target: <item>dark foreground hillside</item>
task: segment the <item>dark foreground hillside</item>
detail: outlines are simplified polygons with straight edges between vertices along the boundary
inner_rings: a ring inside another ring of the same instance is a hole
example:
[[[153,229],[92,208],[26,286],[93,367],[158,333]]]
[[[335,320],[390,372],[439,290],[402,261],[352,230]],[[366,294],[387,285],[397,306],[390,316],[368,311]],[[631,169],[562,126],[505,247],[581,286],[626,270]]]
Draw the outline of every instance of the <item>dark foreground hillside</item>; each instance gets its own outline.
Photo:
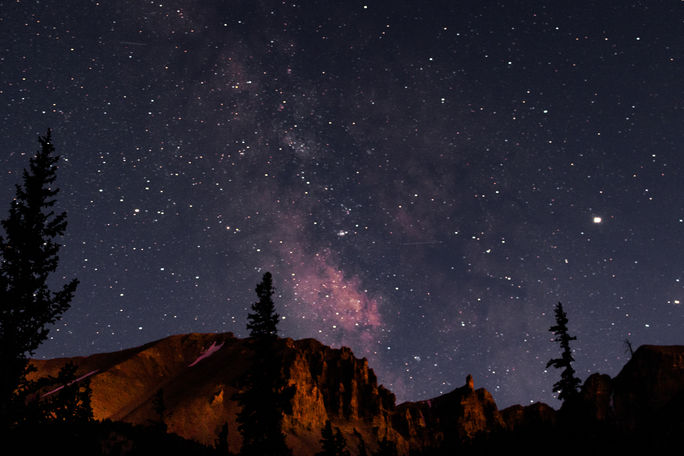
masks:
[[[74,424],[52,423],[20,427],[4,438],[2,454],[13,455],[72,455],[81,456],[104,455],[187,455],[208,456],[220,454],[212,447],[208,447],[194,441],[185,439],[177,435],[166,433],[148,426],[136,426],[129,423],[106,421]]]

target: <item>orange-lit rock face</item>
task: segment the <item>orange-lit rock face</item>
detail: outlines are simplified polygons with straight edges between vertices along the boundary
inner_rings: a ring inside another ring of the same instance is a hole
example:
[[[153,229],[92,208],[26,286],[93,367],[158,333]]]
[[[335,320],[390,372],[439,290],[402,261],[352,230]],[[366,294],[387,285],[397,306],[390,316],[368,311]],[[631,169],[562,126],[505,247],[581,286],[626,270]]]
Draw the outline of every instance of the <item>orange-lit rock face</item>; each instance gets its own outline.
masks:
[[[356,359],[348,348],[334,349],[329,348],[312,339],[294,341],[287,339],[284,357],[285,363],[284,374],[296,391],[292,400],[292,413],[284,418],[284,430],[288,435],[288,442],[293,449],[301,449],[301,454],[306,454],[306,447],[317,451],[320,438],[320,430],[328,419],[345,433],[350,448],[357,449],[361,439],[372,449],[374,441],[387,435],[394,440],[399,440],[400,436],[392,429],[390,416],[394,406],[394,397],[385,389],[377,385],[376,377],[365,359]]]

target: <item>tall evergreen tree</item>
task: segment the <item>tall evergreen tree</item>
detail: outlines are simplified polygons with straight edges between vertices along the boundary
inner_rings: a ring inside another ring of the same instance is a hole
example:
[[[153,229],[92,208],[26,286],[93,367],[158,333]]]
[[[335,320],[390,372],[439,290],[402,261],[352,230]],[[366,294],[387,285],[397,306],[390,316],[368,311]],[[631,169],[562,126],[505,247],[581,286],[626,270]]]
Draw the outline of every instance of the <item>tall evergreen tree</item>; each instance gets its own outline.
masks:
[[[354,435],[357,438],[359,442],[357,448],[357,452],[358,456],[368,456],[368,454],[363,436],[360,434],[356,428],[353,429]]]
[[[625,339],[624,344],[625,342],[625,346],[626,352],[630,355],[630,359],[632,358],[634,354],[634,350],[631,342],[629,339]]]
[[[575,371],[571,364],[574,360],[570,346],[570,341],[576,340],[576,336],[569,336],[567,326],[568,320],[567,316],[563,309],[562,304],[559,302],[555,308],[555,316],[556,324],[549,329],[556,336],[554,340],[559,343],[562,351],[560,358],[555,358],[548,361],[546,368],[552,366],[559,369],[563,369],[560,380],[554,384],[553,389],[559,393],[559,399],[565,402],[576,399],[581,384],[581,380],[575,376]]]
[[[358,446],[358,456],[367,456],[367,450],[365,445],[365,441],[362,439],[361,439]]]
[[[228,436],[229,434],[228,422],[224,422],[224,423],[221,427],[215,442],[214,448],[215,448],[217,454],[221,456],[230,456],[231,454],[229,450]]]
[[[315,455],[318,456],[350,456],[350,452],[346,449],[346,440],[338,427],[334,433],[332,427],[330,420],[326,420],[325,426],[321,431],[322,438],[320,439],[322,450]]]
[[[248,313],[248,319],[247,328],[250,332],[250,336],[259,338],[270,337],[277,337],[278,332],[277,327],[279,316],[276,312],[272,297],[275,292],[273,286],[271,272],[266,272],[263,276],[262,282],[257,285],[255,290],[259,300],[251,306],[253,313]]]
[[[60,245],[56,239],[63,235],[67,226],[66,213],[56,214],[53,209],[58,191],[55,184],[59,156],[55,156],[49,129],[45,137],[39,137],[40,149],[30,160],[28,170],[24,170],[22,184],[16,186],[16,194],[10,206],[8,217],[1,221],[5,236],[0,235],[0,367],[0,425],[6,426],[16,421],[21,414],[16,407],[23,407],[25,395],[29,385],[25,377],[30,371],[28,361],[38,347],[47,337],[50,325],[56,322],[69,307],[78,283],[75,278],[54,292],[48,285],[48,278],[57,268]]]
[[[282,414],[287,411],[292,391],[286,387],[281,374],[281,362],[276,345],[278,317],[272,299],[274,292],[271,273],[267,272],[260,283],[255,287],[259,300],[251,306],[253,313],[249,313],[247,326],[253,339],[254,354],[251,367],[242,381],[242,387],[236,396],[241,409],[237,417],[238,426],[243,438],[243,442],[240,454],[244,456],[291,456],[291,450],[286,446],[285,437],[282,431]]]
[[[77,382],[76,372],[77,368],[75,364],[69,362],[59,371],[58,376],[55,380],[58,385],[61,385],[61,389],[43,400],[40,407],[44,412],[48,421],[73,424],[89,422],[94,420],[91,403],[92,391],[90,384],[90,379],[85,379]]]
[[[378,450],[372,455],[377,456],[397,456],[398,454],[396,443],[392,441],[387,439],[385,436],[379,443]]]
[[[159,388],[152,399],[152,405],[155,412],[159,420],[152,424],[165,434],[168,430],[168,427],[165,421],[164,417],[167,409],[165,400],[164,399],[164,392],[163,388]]]

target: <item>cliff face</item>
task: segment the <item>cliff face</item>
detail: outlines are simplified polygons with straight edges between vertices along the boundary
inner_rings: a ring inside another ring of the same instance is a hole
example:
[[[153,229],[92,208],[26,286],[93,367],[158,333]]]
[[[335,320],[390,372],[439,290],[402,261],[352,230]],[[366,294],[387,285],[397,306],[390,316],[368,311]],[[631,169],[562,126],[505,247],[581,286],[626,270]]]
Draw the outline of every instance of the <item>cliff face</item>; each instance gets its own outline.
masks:
[[[320,432],[327,419],[342,430],[352,455],[357,455],[362,447],[371,454],[383,438],[395,442],[400,454],[433,448],[463,448],[464,443],[487,440],[506,442],[515,435],[538,441],[539,435],[564,429],[569,421],[546,404],[537,403],[525,407],[515,406],[499,411],[490,393],[484,389],[475,389],[472,377],[468,376],[464,386],[437,398],[395,406],[395,396],[378,382],[366,359],[357,359],[348,348],[332,349],[312,339],[280,339],[281,374],[294,393],[291,400],[291,413],[284,415],[283,426],[288,445],[296,456],[313,456],[320,448]],[[165,424],[169,432],[212,446],[223,424],[228,422],[230,451],[237,453],[242,442],[236,421],[239,406],[233,399],[239,380],[249,367],[253,353],[251,339],[236,339],[231,333],[221,334],[193,334],[173,336],[132,349],[87,357],[32,361],[37,370],[31,377],[56,376],[60,368],[69,360],[78,366],[77,376],[88,376],[93,391],[92,404],[96,419],[109,419],[143,425]],[[601,424],[601,428],[633,433],[647,428],[671,435],[684,429],[684,347],[642,346],[615,379],[595,373],[584,382],[579,408],[572,413],[577,422]],[[154,404],[161,396],[163,404],[161,416]]]
[[[406,442],[391,426],[391,417],[395,408],[395,397],[389,390],[377,385],[377,378],[365,359],[357,359],[348,348],[332,349],[313,339],[296,340],[284,339],[284,374],[295,393],[291,401],[292,413],[284,416],[283,429],[288,436],[288,444],[298,454],[312,454],[318,451],[321,430],[328,419],[342,431],[353,454],[362,446],[373,449],[378,439],[387,438],[396,442],[400,448],[408,449]]]

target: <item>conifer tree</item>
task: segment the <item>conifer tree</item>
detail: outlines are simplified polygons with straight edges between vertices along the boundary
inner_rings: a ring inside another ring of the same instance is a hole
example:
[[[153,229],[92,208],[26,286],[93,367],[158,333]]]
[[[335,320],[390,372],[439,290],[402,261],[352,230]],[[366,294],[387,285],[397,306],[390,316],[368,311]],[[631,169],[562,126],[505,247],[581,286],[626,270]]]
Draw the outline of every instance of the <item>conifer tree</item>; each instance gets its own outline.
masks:
[[[94,420],[91,403],[92,391],[90,384],[90,379],[86,379],[79,382],[76,376],[76,365],[69,362],[59,371],[58,376],[55,380],[57,384],[61,385],[61,389],[48,397],[41,406],[48,420],[54,422],[67,423],[71,424],[88,422]]]
[[[159,388],[152,399],[152,405],[155,412],[158,417],[158,421],[153,423],[157,428],[165,434],[168,430],[167,424],[164,419],[167,407],[164,398],[164,392],[163,388]]]
[[[360,438],[358,448],[358,456],[368,456],[368,455],[366,447],[365,442],[363,439],[364,438]]]
[[[379,443],[378,450],[374,454],[374,456],[397,456],[398,454],[396,443],[392,441],[387,439],[385,436]]]
[[[248,313],[248,319],[247,328],[250,332],[250,336],[259,338],[272,337],[277,337],[277,327],[279,316],[275,311],[275,307],[272,298],[274,291],[272,281],[272,276],[270,272],[266,272],[263,276],[262,282],[257,285],[255,290],[259,300],[251,306],[253,313]]]
[[[240,455],[245,456],[291,456],[291,450],[286,446],[285,437],[282,431],[282,416],[288,410],[292,389],[286,387],[281,375],[281,362],[277,348],[277,325],[279,317],[275,310],[272,298],[274,292],[271,273],[266,272],[255,290],[259,300],[251,306],[253,313],[248,314],[247,326],[253,339],[254,355],[251,367],[242,381],[242,389],[235,395],[241,408],[237,418],[238,426],[243,438]]]
[[[367,451],[365,442],[362,435],[360,434],[356,428],[353,429],[354,435],[357,438],[359,442],[357,448],[357,452],[358,456],[368,456],[368,452]]]
[[[575,371],[571,364],[574,360],[570,346],[570,341],[576,340],[577,337],[568,335],[568,329],[567,325],[568,321],[567,316],[563,309],[562,304],[559,302],[555,308],[555,316],[556,324],[549,329],[556,336],[554,340],[559,343],[562,350],[561,357],[549,360],[546,367],[552,366],[559,369],[563,369],[560,380],[554,384],[553,389],[559,393],[558,398],[565,402],[576,399],[581,380],[575,376]]]
[[[55,184],[59,156],[55,156],[49,129],[45,137],[39,137],[40,149],[29,161],[29,168],[23,172],[23,183],[16,185],[16,194],[10,206],[8,217],[0,222],[5,234],[0,236],[0,426],[10,425],[20,417],[29,387],[26,376],[30,371],[28,361],[40,344],[47,338],[50,325],[56,322],[69,307],[78,283],[76,278],[55,291],[49,288],[48,278],[57,268],[60,245],[56,239],[64,234],[67,224],[65,211],[57,215],[53,209],[58,191]]]
[[[221,427],[215,442],[214,448],[215,448],[217,454],[223,456],[230,456],[229,446],[228,441],[229,430],[228,426],[228,422],[224,422],[224,423]]]
[[[632,358],[634,354],[634,350],[631,342],[629,339],[625,339],[624,344],[625,342],[625,347],[626,351],[630,356],[630,358]]]
[[[346,440],[338,427],[334,433],[332,427],[330,420],[326,420],[325,426],[321,431],[322,437],[320,441],[323,449],[315,455],[318,456],[349,456],[350,454],[346,447]]]

